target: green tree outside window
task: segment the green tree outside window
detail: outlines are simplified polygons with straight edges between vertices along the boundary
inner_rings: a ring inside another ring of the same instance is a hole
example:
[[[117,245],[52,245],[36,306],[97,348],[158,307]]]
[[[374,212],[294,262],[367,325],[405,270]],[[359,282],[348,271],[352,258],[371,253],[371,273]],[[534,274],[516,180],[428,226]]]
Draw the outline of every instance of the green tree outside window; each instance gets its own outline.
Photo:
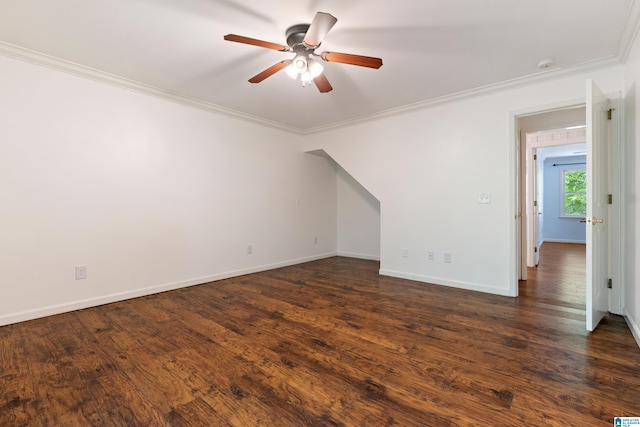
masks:
[[[582,170],[564,170],[563,173],[563,209],[562,216],[586,216],[586,171]]]

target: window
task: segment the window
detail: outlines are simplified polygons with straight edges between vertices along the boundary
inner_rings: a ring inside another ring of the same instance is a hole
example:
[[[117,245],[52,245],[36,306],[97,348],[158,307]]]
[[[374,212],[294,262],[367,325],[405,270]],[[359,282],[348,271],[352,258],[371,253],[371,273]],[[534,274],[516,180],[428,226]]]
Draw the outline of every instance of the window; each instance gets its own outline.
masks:
[[[561,216],[566,217],[582,217],[586,216],[586,173],[585,169],[579,170],[574,169],[572,170],[564,169],[561,175]]]

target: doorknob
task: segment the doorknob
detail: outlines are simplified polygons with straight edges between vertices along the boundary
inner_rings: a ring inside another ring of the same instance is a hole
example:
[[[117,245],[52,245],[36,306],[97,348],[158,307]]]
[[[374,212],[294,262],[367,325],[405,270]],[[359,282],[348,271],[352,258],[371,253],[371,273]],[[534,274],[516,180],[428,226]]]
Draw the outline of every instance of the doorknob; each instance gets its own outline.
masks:
[[[582,223],[592,224],[590,225],[602,223],[605,221],[602,219],[598,219],[594,217],[592,218],[587,217],[579,220]]]
[[[542,212],[537,212],[538,215],[542,215]]]

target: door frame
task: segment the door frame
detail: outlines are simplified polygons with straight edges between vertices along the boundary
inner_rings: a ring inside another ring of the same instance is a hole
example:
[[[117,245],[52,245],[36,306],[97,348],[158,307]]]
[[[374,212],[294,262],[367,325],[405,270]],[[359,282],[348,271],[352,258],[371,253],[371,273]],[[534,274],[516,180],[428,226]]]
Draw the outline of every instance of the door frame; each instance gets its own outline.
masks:
[[[509,111],[509,123],[511,139],[510,148],[510,191],[512,198],[510,217],[514,219],[510,232],[511,236],[510,241],[510,276],[512,281],[510,285],[510,294],[517,297],[519,281],[527,279],[527,207],[526,201],[527,187],[526,174],[527,158],[526,133],[544,130],[546,128],[530,129],[521,129],[518,119],[522,117],[580,107],[585,105],[585,98],[574,99]]]
[[[524,225],[527,229],[527,242],[522,242],[523,250],[527,250],[527,267],[533,267],[538,264],[540,241],[540,231],[535,224],[540,220],[538,213],[541,207],[544,208],[539,197],[542,193],[542,189],[538,188],[539,175],[542,171],[543,167],[541,163],[537,163],[533,156],[537,154],[538,149],[566,145],[581,144],[586,144],[586,137],[585,128],[573,131],[565,130],[563,128],[550,129],[533,132],[523,130],[524,136],[532,135],[524,141],[526,156],[526,171],[523,178],[525,181],[528,194],[526,198],[526,220]],[[538,201],[538,206],[534,207],[534,200]],[[538,252],[534,254],[534,247],[538,247]],[[535,138],[535,133],[539,134],[539,138]],[[571,126],[574,125],[570,123],[565,126]],[[545,160],[538,157],[538,160]],[[548,139],[551,135],[552,139]]]
[[[526,192],[525,166],[526,140],[523,144],[524,132],[519,128],[518,119],[520,117],[578,107],[585,105],[585,98],[572,99],[515,110],[509,112],[509,135],[511,135],[510,152],[510,180],[509,185],[512,199],[509,215],[513,220],[510,230],[510,294],[517,297],[519,280],[526,280],[526,249],[526,233],[526,214],[525,196]],[[610,208],[610,236],[614,236],[609,243],[609,271],[614,285],[610,293],[610,311],[615,314],[623,314],[624,306],[624,273],[622,261],[624,228],[623,213],[623,194],[621,186],[625,175],[624,166],[623,126],[624,108],[620,93],[605,93],[610,100],[613,111],[610,134],[611,141],[610,148],[610,192],[615,199]]]

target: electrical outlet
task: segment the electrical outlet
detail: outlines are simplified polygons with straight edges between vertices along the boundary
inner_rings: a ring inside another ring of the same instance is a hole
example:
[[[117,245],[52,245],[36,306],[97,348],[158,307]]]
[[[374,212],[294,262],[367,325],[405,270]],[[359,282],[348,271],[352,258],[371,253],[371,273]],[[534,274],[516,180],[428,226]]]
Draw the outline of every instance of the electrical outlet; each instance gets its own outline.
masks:
[[[75,279],[78,280],[82,280],[87,278],[87,266],[85,265],[77,265],[79,266],[75,266]]]
[[[408,250],[407,248],[403,248],[401,252],[403,258],[404,257],[408,257]]]
[[[318,243],[318,238],[316,237],[314,237],[313,241],[314,245],[317,245]]]
[[[429,251],[427,254],[427,256],[428,260],[434,261],[433,260],[435,259],[435,255],[433,251]]]
[[[253,250],[252,245],[247,245],[247,254],[252,254],[253,252]]]
[[[444,263],[449,263],[453,262],[451,260],[451,254],[449,253],[444,253]]]

